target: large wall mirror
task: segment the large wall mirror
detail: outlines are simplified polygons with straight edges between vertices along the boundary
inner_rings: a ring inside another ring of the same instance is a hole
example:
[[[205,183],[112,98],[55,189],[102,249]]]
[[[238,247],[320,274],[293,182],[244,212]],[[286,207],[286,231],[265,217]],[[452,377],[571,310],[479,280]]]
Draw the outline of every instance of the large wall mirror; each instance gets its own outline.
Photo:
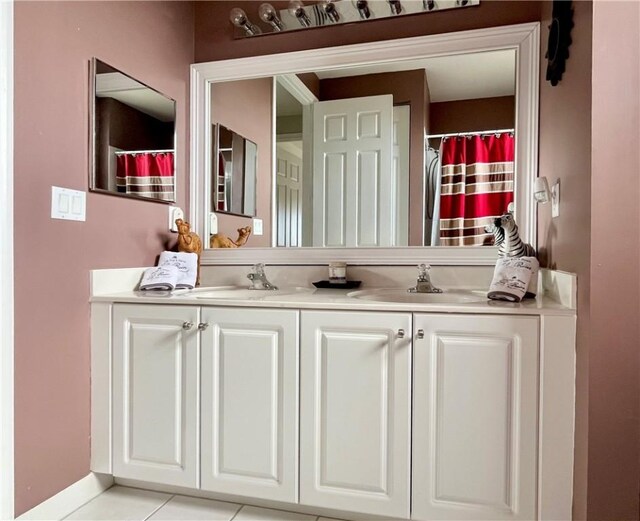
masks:
[[[161,202],[175,202],[175,144],[176,140],[175,125],[175,101],[94,57],[91,63],[91,144],[90,189],[94,191]]]
[[[522,237],[534,243],[535,225],[531,186],[537,173],[538,24],[519,25],[322,50],[194,65],[197,91],[192,116],[206,106],[205,116],[194,122],[204,134],[195,138],[192,205],[202,232],[207,236],[208,213],[217,211],[206,199],[215,189],[215,179],[195,174],[216,162],[216,150],[206,146],[209,124],[235,117],[234,124],[244,124],[243,134],[264,151],[256,169],[256,216],[264,221],[264,235],[251,237],[244,252],[211,252],[204,257],[212,263],[243,259],[252,250],[269,262],[340,258],[356,262],[399,262],[426,258],[435,263],[487,263],[495,261],[492,235],[484,230],[492,220],[514,206]],[[218,216],[218,231],[231,235],[241,222]]]

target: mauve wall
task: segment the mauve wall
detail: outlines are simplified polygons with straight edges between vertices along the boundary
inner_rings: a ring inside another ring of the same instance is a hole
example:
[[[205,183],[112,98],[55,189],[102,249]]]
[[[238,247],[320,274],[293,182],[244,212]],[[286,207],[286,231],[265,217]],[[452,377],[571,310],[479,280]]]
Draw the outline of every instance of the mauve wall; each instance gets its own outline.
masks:
[[[409,240],[408,245],[419,246],[423,245],[423,201],[424,135],[427,129],[428,97],[427,79],[425,69],[374,74],[340,78],[326,79],[320,80],[320,101],[325,101],[388,94],[393,94],[393,105],[410,105],[409,198]]]
[[[640,297],[640,100],[640,2],[596,1],[593,6],[593,74],[591,210],[591,254],[589,376],[588,520],[639,520],[640,451]]]
[[[546,64],[544,57],[547,48],[548,28],[551,21],[551,2],[544,2],[541,26],[541,54],[539,171],[541,176],[547,176],[550,184],[559,178],[561,182],[561,196],[560,217],[551,219],[551,204],[538,206],[538,242],[541,265],[577,273],[578,279],[577,379],[576,384],[576,425],[574,477],[574,519],[586,519],[588,418],[589,396],[590,289],[591,207],[591,151],[592,3],[587,1],[573,2],[575,27],[572,32],[573,41],[562,81],[555,87],[545,80]]]
[[[86,222],[68,222],[50,219],[51,185],[88,190],[88,68],[90,57],[96,56],[177,100],[177,145],[178,204],[187,208],[189,64],[193,61],[193,4],[189,2],[19,2],[15,2],[15,409],[15,474],[16,512],[17,516],[88,474],[90,449],[90,396],[89,269],[153,265],[156,255],[176,239],[167,232],[167,205],[88,193]]]
[[[482,130],[493,130],[515,128],[515,96],[510,96],[431,103],[429,108],[430,112],[429,119],[429,130],[431,134],[449,133]]]
[[[258,20],[257,12],[262,0],[224,0],[206,1],[196,1],[196,41],[195,56],[197,62],[203,62],[231,58],[270,54],[289,51],[318,48],[448,32],[535,21],[540,19],[541,1],[481,0],[481,5],[468,8],[357,23],[346,26],[342,25],[249,38],[233,39],[234,28],[229,21],[230,10],[240,4],[253,22]],[[286,8],[288,1],[272,1],[273,6],[279,9]]]
[[[267,247],[271,246],[272,138],[272,78],[262,78],[260,79],[217,83],[212,86],[212,119],[214,123],[219,123],[257,144],[257,154],[256,217],[263,220],[263,236],[251,235],[246,246],[251,247]],[[241,227],[252,226],[252,218],[218,213],[218,232],[226,235],[235,241],[238,237],[237,229]]]

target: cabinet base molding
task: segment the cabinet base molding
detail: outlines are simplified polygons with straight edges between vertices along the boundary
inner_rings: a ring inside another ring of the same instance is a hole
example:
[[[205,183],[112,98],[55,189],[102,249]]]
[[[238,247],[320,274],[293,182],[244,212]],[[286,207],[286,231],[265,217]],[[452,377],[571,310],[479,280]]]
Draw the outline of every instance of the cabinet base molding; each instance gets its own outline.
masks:
[[[17,520],[52,520],[63,519],[76,510],[115,484],[112,475],[94,473],[92,472],[86,476],[40,504],[18,517]]]
[[[315,507],[283,502],[266,500],[249,497],[217,493],[182,487],[147,482],[122,478],[115,478],[115,485],[154,491],[229,502],[259,507],[268,508],[343,520],[362,521],[396,521],[388,516],[376,516],[368,514],[360,514],[333,509]],[[397,521],[407,521],[398,519]]]

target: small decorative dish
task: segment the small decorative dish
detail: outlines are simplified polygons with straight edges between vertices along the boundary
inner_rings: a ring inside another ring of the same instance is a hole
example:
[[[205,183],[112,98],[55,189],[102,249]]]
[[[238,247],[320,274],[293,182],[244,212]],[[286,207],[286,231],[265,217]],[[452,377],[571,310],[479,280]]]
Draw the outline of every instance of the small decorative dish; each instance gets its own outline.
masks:
[[[321,281],[313,282],[314,286],[319,289],[354,289],[360,287],[362,281],[357,281],[353,280],[342,283],[334,283],[327,280],[323,280]]]

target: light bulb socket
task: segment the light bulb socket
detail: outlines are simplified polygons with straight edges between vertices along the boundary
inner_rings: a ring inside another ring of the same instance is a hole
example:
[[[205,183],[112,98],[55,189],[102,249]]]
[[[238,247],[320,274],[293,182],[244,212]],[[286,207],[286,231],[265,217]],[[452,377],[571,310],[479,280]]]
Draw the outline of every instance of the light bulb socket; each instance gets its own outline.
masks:
[[[278,32],[284,30],[284,25],[277,15],[275,8],[269,3],[264,3],[260,5],[258,12],[260,19],[272,26],[274,30]]]
[[[433,0],[423,0],[423,9],[426,10],[431,11],[436,8],[435,4],[435,1]]]
[[[401,14],[402,10],[402,5],[400,1],[401,0],[387,0],[391,10],[392,15],[397,15]]]
[[[295,17],[298,20],[302,27],[311,27],[311,20],[307,14],[305,10],[304,6],[301,1],[297,0],[292,0],[289,4],[288,9],[291,15]]]
[[[359,15],[362,20],[369,19],[371,15],[371,12],[368,6],[368,4],[367,0],[355,0],[355,6],[358,11]]]
[[[340,16],[333,1],[329,0],[325,0],[321,5],[322,8],[329,19],[332,23],[336,23],[340,20]]]
[[[260,28],[250,22],[246,14],[242,9],[238,8],[233,8],[230,13],[230,20],[233,25],[240,28],[244,29],[248,36],[253,36],[261,33]]]

